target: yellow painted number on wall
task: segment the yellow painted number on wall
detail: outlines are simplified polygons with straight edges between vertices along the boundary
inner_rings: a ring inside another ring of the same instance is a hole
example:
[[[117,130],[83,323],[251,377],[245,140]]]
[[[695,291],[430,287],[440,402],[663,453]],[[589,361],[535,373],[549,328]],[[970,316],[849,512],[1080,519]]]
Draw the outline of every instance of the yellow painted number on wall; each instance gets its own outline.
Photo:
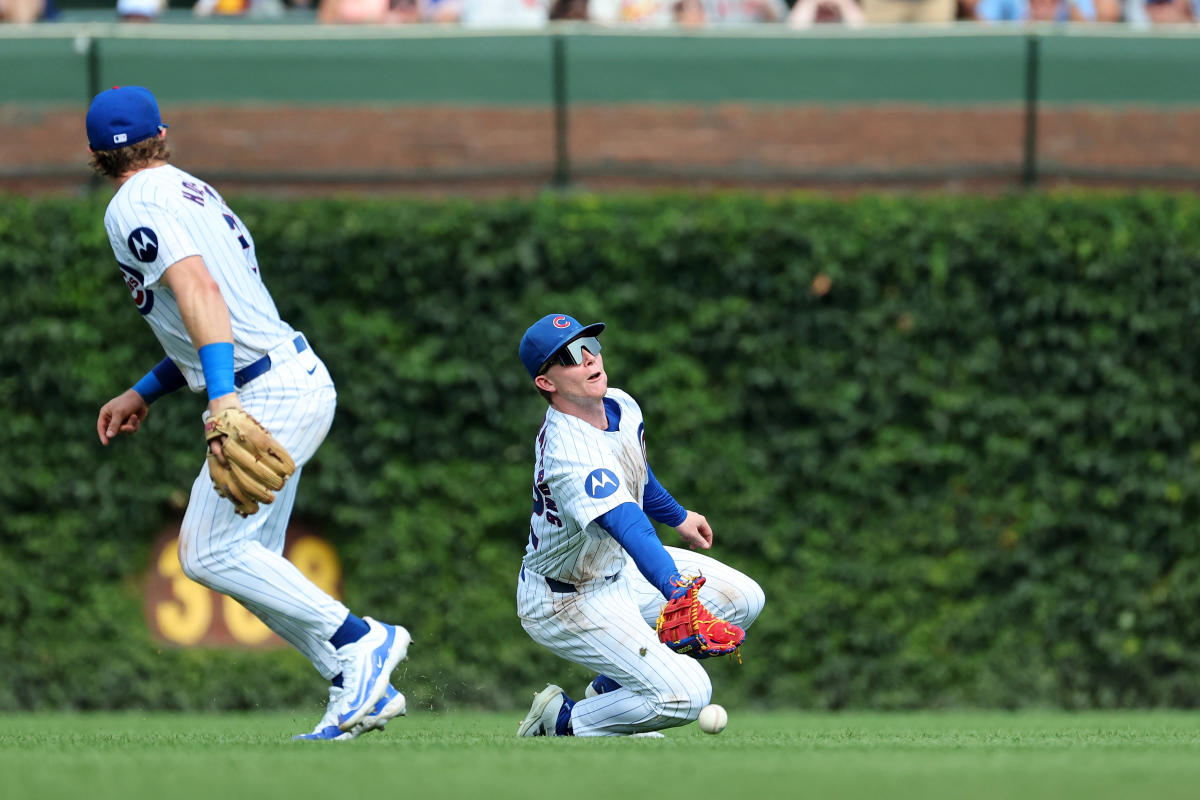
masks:
[[[232,638],[241,644],[254,645],[261,644],[271,637],[272,632],[260,619],[234,599],[227,596],[221,596],[223,618]]]
[[[154,615],[160,634],[169,641],[181,645],[191,645],[203,642],[214,626],[214,606],[219,603],[221,618],[230,637],[239,644],[253,646],[262,644],[271,638],[272,632],[259,618],[231,597],[221,595],[191,580],[184,575],[178,559],[178,537],[167,542],[158,558],[157,573],[167,581],[170,598],[159,601],[154,607]],[[335,549],[329,543],[315,536],[305,535],[295,540],[289,548],[288,557],[315,585],[336,598],[342,573]]]
[[[177,540],[173,540],[162,552],[158,560],[157,568],[160,575],[168,580],[172,599],[160,602],[155,609],[156,621],[161,632],[168,640],[183,645],[195,644],[201,640],[210,628],[213,616],[213,597],[210,590],[192,581],[184,575],[177,555]]]
[[[338,588],[341,578],[340,562],[334,549],[328,542],[315,536],[303,536],[294,541],[289,551],[289,558],[311,581],[324,591],[334,597],[338,597]]]

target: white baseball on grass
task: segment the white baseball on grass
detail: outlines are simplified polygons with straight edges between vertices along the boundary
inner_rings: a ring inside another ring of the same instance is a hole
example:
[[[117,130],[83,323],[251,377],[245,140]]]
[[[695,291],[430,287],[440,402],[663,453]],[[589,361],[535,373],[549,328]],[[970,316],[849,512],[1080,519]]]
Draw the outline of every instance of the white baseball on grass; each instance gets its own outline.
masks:
[[[712,734],[720,733],[726,727],[728,720],[728,715],[725,709],[719,704],[710,704],[701,709],[698,719],[698,724],[702,731]]]

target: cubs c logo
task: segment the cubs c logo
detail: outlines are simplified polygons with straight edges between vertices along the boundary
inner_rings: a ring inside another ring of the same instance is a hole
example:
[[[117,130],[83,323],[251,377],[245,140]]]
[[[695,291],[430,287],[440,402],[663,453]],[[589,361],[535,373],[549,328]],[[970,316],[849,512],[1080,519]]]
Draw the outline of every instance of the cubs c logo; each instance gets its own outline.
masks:
[[[154,262],[158,255],[158,243],[156,234],[150,229],[146,227],[139,227],[130,234],[127,241],[130,252],[140,261],[144,263]]]
[[[569,328],[571,324],[570,320],[565,316],[559,315],[552,320],[552,324],[557,328]]]
[[[138,310],[143,316],[149,314],[153,307],[154,301],[154,295],[152,291],[146,288],[143,274],[137,270],[119,263],[126,284],[131,293],[132,298]]]
[[[585,480],[585,490],[589,497],[596,499],[603,499],[613,494],[619,487],[619,481],[612,471],[602,468],[598,468],[590,473]]]

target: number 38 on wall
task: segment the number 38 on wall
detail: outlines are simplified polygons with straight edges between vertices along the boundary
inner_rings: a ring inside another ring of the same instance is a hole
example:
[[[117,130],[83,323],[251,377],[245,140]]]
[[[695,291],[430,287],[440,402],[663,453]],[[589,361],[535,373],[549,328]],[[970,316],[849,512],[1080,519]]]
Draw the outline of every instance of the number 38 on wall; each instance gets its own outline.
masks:
[[[235,600],[194,582],[184,574],[178,558],[178,529],[161,536],[156,544],[145,592],[145,614],[151,630],[158,638],[174,645],[249,648],[284,647],[285,643],[251,612]],[[341,566],[335,550],[328,542],[293,525],[289,530],[284,555],[321,589],[339,600],[341,595]]]

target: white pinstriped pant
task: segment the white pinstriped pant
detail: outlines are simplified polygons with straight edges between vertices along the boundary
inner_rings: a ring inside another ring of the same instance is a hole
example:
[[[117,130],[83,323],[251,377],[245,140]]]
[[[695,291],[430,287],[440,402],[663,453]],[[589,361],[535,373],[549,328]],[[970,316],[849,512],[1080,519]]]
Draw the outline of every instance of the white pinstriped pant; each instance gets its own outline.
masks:
[[[749,628],[760,614],[765,604],[765,595],[758,583],[739,571],[709,556],[686,549],[667,546],[666,549],[683,575],[703,575],[706,580],[699,593],[700,599],[713,614],[745,629]],[[662,594],[643,577],[632,562],[628,560],[626,570],[631,576],[631,587],[637,600],[644,620],[651,626],[655,626],[664,601]]]
[[[271,629],[303,653],[327,680],[340,672],[329,639],[345,619],[349,609],[311,582],[296,566],[282,556],[286,532],[303,466],[314,454],[330,429],[336,405],[336,391],[327,369],[310,346],[298,354],[291,338],[271,352],[272,368],[243,386],[238,393],[243,407],[272,433],[290,453],[298,466],[272,504],[261,505],[258,512],[244,519],[236,514],[232,503],[216,495],[206,461],[193,485],[179,538],[179,558],[187,577],[239,601]]]
[[[578,701],[572,713],[572,728],[576,736],[622,735],[673,727],[693,721],[711,698],[711,681],[699,661],[676,653],[658,640],[654,626],[664,600],[629,561],[615,580],[597,579],[577,586],[577,593],[553,593],[543,577],[526,569],[518,581],[517,608],[524,628],[533,639],[561,657],[616,680],[621,689]],[[748,628],[761,611],[766,598],[755,581],[710,557],[677,548],[667,548],[681,572],[701,572],[707,579],[700,598],[717,615]]]

